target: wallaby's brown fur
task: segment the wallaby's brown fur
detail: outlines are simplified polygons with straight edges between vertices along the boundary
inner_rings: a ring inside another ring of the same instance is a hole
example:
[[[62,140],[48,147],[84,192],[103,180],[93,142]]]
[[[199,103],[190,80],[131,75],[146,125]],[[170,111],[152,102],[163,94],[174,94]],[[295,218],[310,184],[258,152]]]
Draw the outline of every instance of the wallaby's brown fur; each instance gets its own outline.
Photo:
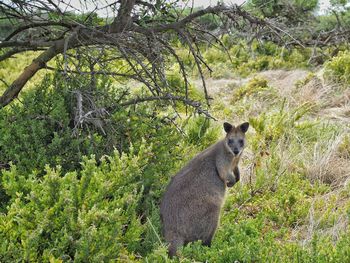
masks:
[[[238,164],[241,155],[244,148],[245,140],[245,133],[250,125],[247,122],[235,127],[228,123],[224,123],[224,128],[226,132],[226,137],[199,154],[194,158],[181,170],[172,178],[164,194],[160,208],[164,238],[170,244],[169,249],[169,254],[171,257],[175,255],[178,247],[190,242],[198,240],[202,240],[203,244],[210,246],[210,244],[219,222],[220,210],[225,200],[226,186],[230,187],[237,183],[240,178]]]

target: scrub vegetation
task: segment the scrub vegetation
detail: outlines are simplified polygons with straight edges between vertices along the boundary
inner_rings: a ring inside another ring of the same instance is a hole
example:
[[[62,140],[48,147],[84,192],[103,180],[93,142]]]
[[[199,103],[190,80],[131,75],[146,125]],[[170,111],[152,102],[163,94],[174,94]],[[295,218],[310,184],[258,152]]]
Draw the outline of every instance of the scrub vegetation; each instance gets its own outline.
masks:
[[[167,84],[173,93],[187,89],[188,97],[204,105],[209,97],[210,106],[203,112],[182,101],[160,100],[136,101],[151,95],[146,84],[123,77],[112,78],[108,75],[77,75],[73,78],[61,71],[43,70],[32,78],[17,100],[0,110],[0,262],[303,262],[350,262],[350,87],[350,52],[347,44],[325,48],[321,62],[310,61],[315,52],[314,47],[300,47],[286,48],[272,41],[239,41],[230,34],[222,34],[221,39],[226,49],[204,44],[198,46],[211,70],[198,71],[195,58],[189,55],[184,43],[177,39],[172,39],[172,47],[183,61],[189,80],[187,86],[175,57],[168,58],[166,70]],[[224,136],[222,125],[225,120],[236,125],[249,120],[250,127],[247,133],[247,147],[240,163],[241,181],[229,189],[221,215],[221,222],[210,247],[203,246],[200,242],[191,243],[179,249],[177,257],[170,259],[167,254],[167,245],[162,237],[159,210],[160,200],[171,177],[195,155]],[[36,50],[31,53],[19,54],[9,63],[0,62],[0,78],[12,82],[28,62],[38,55]],[[335,17],[323,15],[319,28],[337,24]],[[51,67],[61,66],[65,58],[59,56],[49,63]],[[207,95],[202,88],[201,74],[207,79]],[[272,16],[276,11],[265,9],[265,17]],[[121,68],[115,61],[109,68]],[[260,1],[250,1],[250,9]],[[1,83],[0,91],[5,90],[7,84]],[[346,24],[348,15],[344,15],[342,21]]]

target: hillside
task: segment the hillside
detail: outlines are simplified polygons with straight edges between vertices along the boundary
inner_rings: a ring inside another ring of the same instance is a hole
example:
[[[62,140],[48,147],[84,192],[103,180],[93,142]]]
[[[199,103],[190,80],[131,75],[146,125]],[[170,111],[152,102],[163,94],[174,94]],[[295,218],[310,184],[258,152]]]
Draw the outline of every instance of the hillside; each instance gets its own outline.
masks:
[[[134,139],[135,148],[121,155],[117,152],[96,162],[94,157],[84,158],[80,172],[46,166],[44,173],[38,169],[29,174],[22,169],[30,164],[19,163],[9,171],[3,170],[2,179],[3,195],[8,201],[1,214],[0,232],[2,240],[0,259],[5,262],[11,259],[43,260],[53,262],[72,261],[83,261],[88,258],[92,261],[109,260],[122,262],[346,262],[350,260],[349,244],[350,188],[349,87],[326,77],[324,68],[313,71],[280,69],[258,72],[246,77],[232,77],[228,79],[208,79],[209,94],[214,98],[210,112],[219,121],[211,122],[201,117],[190,118],[184,128],[185,136],[174,132],[172,127],[158,130],[147,138],[149,126],[140,127],[137,119],[131,121],[131,127],[135,124],[143,139],[138,142]],[[251,127],[248,133],[248,145],[241,164],[242,181],[229,191],[222,213],[220,226],[210,248],[202,246],[199,241],[184,247],[179,253],[179,257],[170,261],[166,254],[166,245],[161,238],[159,212],[159,200],[169,179],[187,160],[222,136],[222,121],[238,122],[249,120]],[[31,115],[36,114],[37,104],[31,104],[30,96],[24,98],[24,104]],[[26,134],[23,121],[17,118],[13,127]],[[17,114],[16,110],[3,115],[2,125]],[[54,90],[50,97],[60,105],[59,90]],[[2,126],[5,136],[2,140],[3,148],[10,135]],[[58,111],[60,106],[49,117],[64,116]],[[44,120],[38,120],[30,129],[36,129]],[[57,134],[54,145],[60,145],[60,140]],[[198,89],[201,81],[192,82]],[[201,97],[199,89],[193,93]]]
[[[254,129],[249,132],[249,145],[243,160],[243,173],[241,184],[230,191],[222,217],[222,223],[214,243],[214,249],[206,249],[204,255],[196,254],[196,260],[203,261],[227,262],[238,259],[244,262],[343,262],[349,261],[349,209],[350,205],[349,126],[349,88],[324,79],[323,69],[312,72],[301,70],[269,70],[244,79],[209,80],[210,86],[214,87],[212,94],[215,99],[214,107],[217,117],[221,120],[240,122],[249,119]],[[190,257],[193,250],[185,248],[185,255]]]

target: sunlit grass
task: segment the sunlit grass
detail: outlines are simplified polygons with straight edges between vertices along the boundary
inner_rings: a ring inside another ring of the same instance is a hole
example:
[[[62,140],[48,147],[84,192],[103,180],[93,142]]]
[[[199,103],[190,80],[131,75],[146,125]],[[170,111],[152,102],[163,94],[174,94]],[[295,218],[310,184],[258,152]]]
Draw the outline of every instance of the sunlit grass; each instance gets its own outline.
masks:
[[[30,51],[15,55],[13,57],[1,62],[0,63],[0,79],[3,81],[0,81],[0,93],[3,93],[7,87],[7,85],[11,85],[12,82],[18,78],[18,77],[28,65],[30,65],[33,60],[41,53]],[[45,74],[45,70],[41,70],[30,79],[26,84],[24,90],[29,90],[39,83],[42,79]]]

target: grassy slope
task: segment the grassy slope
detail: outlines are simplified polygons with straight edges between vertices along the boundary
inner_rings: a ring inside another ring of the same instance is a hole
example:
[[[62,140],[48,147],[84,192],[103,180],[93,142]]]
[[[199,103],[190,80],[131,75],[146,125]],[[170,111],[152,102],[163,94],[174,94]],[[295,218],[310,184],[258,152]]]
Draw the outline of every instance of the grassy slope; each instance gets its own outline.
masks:
[[[327,83],[323,80],[322,71],[317,74],[299,70],[289,71],[278,70],[261,73],[247,80],[211,80],[210,85],[215,87],[212,92],[215,98],[214,115],[220,119],[237,123],[249,119],[252,126],[248,137],[249,145],[241,166],[243,176],[241,184],[230,190],[224,209],[220,226],[212,248],[203,248],[197,245],[184,248],[179,262],[199,261],[220,262],[232,262],[238,259],[244,262],[338,262],[350,260],[348,223],[350,214],[349,117],[345,115],[348,109],[343,93],[348,92],[348,88]]]
[[[350,127],[348,113],[349,87],[324,79],[323,71],[314,72],[298,69],[289,71],[277,69],[254,74],[247,78],[238,78],[231,74],[219,74],[222,78],[215,76],[207,82],[210,95],[214,97],[212,112],[219,122],[228,121],[237,124],[248,119],[252,125],[248,137],[249,145],[246,151],[241,168],[243,176],[240,184],[230,190],[222,215],[221,223],[211,248],[202,247],[199,243],[186,246],[180,253],[180,257],[174,261],[187,262],[232,262],[236,260],[247,262],[342,262],[350,260],[349,240],[350,196],[350,144],[348,132]],[[201,86],[200,81],[194,81],[196,86]]]
[[[184,247],[175,262],[233,262],[237,259],[241,262],[341,262],[350,261],[350,235],[348,227],[350,215],[350,171],[349,160],[350,150],[348,101],[350,88],[324,82],[322,72],[315,74],[299,70],[290,71],[275,70],[262,73],[247,79],[233,78],[233,74],[227,74],[227,79],[210,80],[208,84],[214,98],[212,109],[213,115],[221,121],[226,120],[234,123],[249,120],[251,124],[248,137],[249,144],[241,164],[242,178],[241,183],[230,189],[222,214],[221,224],[210,248],[204,247],[197,243]],[[165,245],[159,241],[157,249],[145,252],[139,261],[154,262],[167,262]],[[0,77],[7,76],[7,81],[15,78],[17,65],[15,60],[10,65],[0,69]],[[224,68],[225,72],[217,77],[223,77],[232,68]],[[27,65],[33,57],[28,56],[28,61],[21,61]],[[155,220],[155,228],[159,230],[159,222]],[[156,243],[158,233],[154,233]],[[242,65],[242,71],[247,69]]]

